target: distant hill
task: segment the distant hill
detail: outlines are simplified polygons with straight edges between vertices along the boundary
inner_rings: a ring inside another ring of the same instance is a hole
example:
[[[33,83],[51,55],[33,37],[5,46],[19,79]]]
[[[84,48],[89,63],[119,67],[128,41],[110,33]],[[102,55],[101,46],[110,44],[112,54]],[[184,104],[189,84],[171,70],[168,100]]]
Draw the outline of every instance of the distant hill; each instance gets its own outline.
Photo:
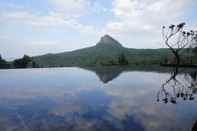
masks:
[[[125,58],[128,62],[128,64],[145,64],[143,65],[150,64],[158,64],[163,61],[170,56],[170,51],[167,49],[132,49],[123,47],[119,42],[110,36],[108,35],[104,35],[96,45],[88,48],[85,48],[69,52],[66,52],[54,54],[48,54],[40,56],[33,57],[33,58],[37,64],[38,64],[42,67],[47,67],[68,66],[79,66],[110,65],[119,65],[120,63],[120,56],[124,56]]]

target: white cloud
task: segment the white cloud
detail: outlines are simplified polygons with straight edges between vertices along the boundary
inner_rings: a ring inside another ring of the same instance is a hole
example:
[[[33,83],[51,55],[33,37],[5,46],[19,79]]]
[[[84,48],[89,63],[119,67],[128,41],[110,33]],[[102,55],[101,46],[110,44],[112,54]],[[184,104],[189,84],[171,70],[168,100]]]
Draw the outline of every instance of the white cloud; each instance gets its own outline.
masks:
[[[88,25],[84,25],[77,21],[79,20],[75,19],[69,19],[65,18],[63,14],[54,12],[52,12],[48,15],[39,15],[26,11],[16,11],[14,12],[1,12],[0,15],[1,19],[0,21],[8,22],[12,22],[24,24],[33,26],[34,28],[43,29],[43,28],[47,29],[54,28],[61,27],[70,28],[76,30],[81,33],[92,34],[96,34],[99,32],[92,26]]]
[[[44,40],[46,41],[42,40],[43,41],[37,40],[39,41],[33,41],[28,43],[28,47],[29,45],[32,46],[49,46],[47,45],[51,46],[55,46],[56,45],[57,46],[60,42],[56,40]]]
[[[78,22],[78,17],[84,15],[85,12],[88,12],[88,8],[90,4],[90,1],[88,0],[48,0],[50,5],[50,11],[47,12],[46,11],[44,15],[40,9],[38,12],[37,12],[21,8],[14,8],[11,10],[1,10],[0,14],[1,20],[0,18],[0,22],[16,22],[29,25],[36,27],[53,27],[64,26],[66,25],[71,27],[72,28],[80,28],[80,30],[83,26],[83,25]],[[84,26],[85,29],[90,29],[90,26]]]
[[[169,22],[173,22],[179,20],[179,18],[188,4],[189,4],[190,0],[148,0],[114,0],[113,5],[113,11],[115,16],[119,18],[121,22],[122,22],[126,25],[132,28],[147,29],[152,29],[153,27],[157,27],[162,25],[163,24],[168,24]]]
[[[3,21],[16,22],[30,25],[35,26],[39,26],[39,27],[43,26],[47,27],[50,26],[54,26],[61,25],[65,23],[65,21],[61,15],[60,14],[52,13],[51,14],[42,16],[35,14],[32,13],[27,11],[13,11],[11,12],[4,12],[0,13],[1,21]]]
[[[191,1],[192,0],[138,0],[113,0],[112,6],[113,5],[112,11],[114,15],[118,20],[108,22],[105,27],[104,32],[108,32],[115,35],[124,36],[124,35],[128,37],[132,35],[133,36],[141,37],[146,38],[146,43],[144,43],[144,40],[137,39],[137,41],[133,41],[144,45],[147,43],[152,42],[154,38],[158,39],[153,41],[159,41],[160,37],[161,26],[163,25],[167,25],[172,23],[181,22],[180,19],[187,8]]]
[[[73,17],[78,17],[82,15],[86,12],[88,7],[90,3],[89,0],[49,0],[50,4],[51,3],[54,8],[54,10],[58,12],[63,14],[68,17],[68,16]]]

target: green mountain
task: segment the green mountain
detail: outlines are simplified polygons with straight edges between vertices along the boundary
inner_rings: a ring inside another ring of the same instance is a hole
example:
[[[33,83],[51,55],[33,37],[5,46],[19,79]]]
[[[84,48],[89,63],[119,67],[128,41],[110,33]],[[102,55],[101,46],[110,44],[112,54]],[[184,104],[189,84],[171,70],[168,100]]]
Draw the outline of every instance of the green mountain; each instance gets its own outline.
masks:
[[[42,67],[47,67],[66,66],[84,66],[105,65],[119,65],[123,63],[127,64],[158,64],[168,58],[171,52],[167,49],[132,49],[123,47],[119,42],[108,35],[104,35],[96,45],[88,48],[85,48],[69,52],[65,52],[56,54],[48,54],[40,56],[33,57],[34,61]]]

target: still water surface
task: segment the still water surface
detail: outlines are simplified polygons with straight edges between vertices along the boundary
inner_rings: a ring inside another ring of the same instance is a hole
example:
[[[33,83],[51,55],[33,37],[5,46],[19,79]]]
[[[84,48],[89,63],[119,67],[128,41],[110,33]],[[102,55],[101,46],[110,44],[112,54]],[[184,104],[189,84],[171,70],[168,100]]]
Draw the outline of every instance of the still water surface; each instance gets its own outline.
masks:
[[[191,72],[181,73],[171,79],[172,73],[163,71],[140,71],[116,69],[98,69],[64,68],[53,68],[49,69],[33,69],[11,70],[0,70],[0,131],[191,131],[197,120],[196,72]]]

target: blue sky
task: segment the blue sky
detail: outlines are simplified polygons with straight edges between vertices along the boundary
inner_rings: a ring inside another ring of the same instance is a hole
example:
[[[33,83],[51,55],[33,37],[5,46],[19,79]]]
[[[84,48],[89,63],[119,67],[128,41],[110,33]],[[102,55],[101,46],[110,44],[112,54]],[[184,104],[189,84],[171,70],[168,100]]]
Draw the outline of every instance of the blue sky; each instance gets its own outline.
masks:
[[[0,0],[0,53],[4,58],[9,59],[17,58],[27,54],[31,56],[49,53],[54,53],[74,50],[95,45],[104,34],[108,34],[121,42],[125,47],[134,48],[157,48],[166,47],[162,44],[161,35],[161,25],[175,24],[184,21],[187,23],[187,28],[196,29],[197,27],[197,16],[195,12],[197,12],[197,0]]]

